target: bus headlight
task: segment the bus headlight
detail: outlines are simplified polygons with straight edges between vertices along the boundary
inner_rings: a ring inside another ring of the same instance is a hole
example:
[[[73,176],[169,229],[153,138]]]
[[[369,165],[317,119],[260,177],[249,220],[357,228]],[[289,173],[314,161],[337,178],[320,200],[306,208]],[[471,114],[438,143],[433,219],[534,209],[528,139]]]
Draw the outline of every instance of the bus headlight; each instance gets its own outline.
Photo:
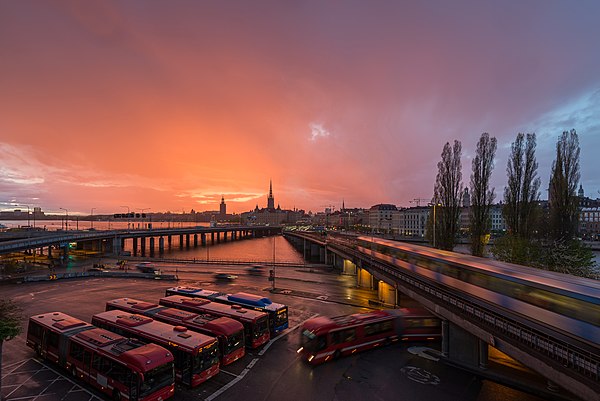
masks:
[[[300,347],[297,351],[297,353],[301,353],[303,351],[303,347]]]

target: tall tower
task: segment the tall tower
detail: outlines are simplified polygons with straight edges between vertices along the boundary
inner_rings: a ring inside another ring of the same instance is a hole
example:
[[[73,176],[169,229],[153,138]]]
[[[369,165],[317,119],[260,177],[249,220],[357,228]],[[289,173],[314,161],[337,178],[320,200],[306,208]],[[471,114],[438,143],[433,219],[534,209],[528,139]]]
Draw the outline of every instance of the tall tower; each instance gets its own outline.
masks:
[[[274,203],[274,199],[272,191],[272,180],[270,180],[270,186],[269,193],[267,201],[267,209],[271,210],[275,209]]]
[[[220,213],[221,218],[224,218],[226,215],[226,206],[223,195],[221,200],[220,207]]]

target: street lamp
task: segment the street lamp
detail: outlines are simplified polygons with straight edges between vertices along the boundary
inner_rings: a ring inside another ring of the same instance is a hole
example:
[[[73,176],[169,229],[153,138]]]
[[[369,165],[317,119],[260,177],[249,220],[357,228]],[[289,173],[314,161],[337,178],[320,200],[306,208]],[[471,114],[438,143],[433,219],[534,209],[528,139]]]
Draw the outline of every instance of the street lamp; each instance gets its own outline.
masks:
[[[433,220],[432,224],[433,228],[433,247],[436,248],[436,206],[440,206],[442,205],[436,202],[428,205],[433,206]]]
[[[143,216],[144,212],[144,211],[152,209],[150,208],[139,208],[136,210],[140,210],[140,212]],[[147,228],[149,227],[144,227]]]
[[[91,229],[93,229],[93,213],[96,208],[91,208]]]
[[[68,210],[64,208],[58,208],[65,211],[65,231],[68,231]]]

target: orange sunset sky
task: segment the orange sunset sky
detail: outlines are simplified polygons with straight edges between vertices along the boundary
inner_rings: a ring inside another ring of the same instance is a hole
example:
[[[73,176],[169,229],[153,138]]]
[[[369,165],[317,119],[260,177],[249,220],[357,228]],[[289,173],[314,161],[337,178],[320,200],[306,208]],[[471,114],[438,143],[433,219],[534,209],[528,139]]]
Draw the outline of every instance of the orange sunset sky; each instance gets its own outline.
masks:
[[[518,132],[538,133],[538,158],[542,189],[547,186],[557,137],[565,130],[577,129],[581,146],[581,180],[587,196],[598,197],[600,165],[596,159],[600,145],[600,23],[600,1],[419,1],[407,2],[335,1],[83,1],[0,1],[0,210],[39,205],[47,213],[88,213],[103,214],[124,212],[122,205],[160,211],[216,210],[223,195],[230,213],[264,207],[271,178],[276,203],[287,209],[323,210],[327,206],[368,207],[381,202],[411,207],[410,199],[431,197],[443,143],[459,138],[463,146],[463,182],[468,185],[472,156],[482,131],[499,138],[492,182],[501,201],[510,144]]]

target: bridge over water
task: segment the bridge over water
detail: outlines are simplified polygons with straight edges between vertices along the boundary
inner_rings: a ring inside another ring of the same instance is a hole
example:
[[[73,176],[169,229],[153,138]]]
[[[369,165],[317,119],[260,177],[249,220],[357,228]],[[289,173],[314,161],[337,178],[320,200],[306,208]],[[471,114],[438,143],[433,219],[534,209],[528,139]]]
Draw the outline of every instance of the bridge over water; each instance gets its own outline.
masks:
[[[210,240],[211,244],[274,235],[281,233],[281,227],[275,226],[232,226],[228,226],[129,230],[75,231],[24,231],[16,233],[12,233],[10,237],[0,233],[0,255],[23,251],[34,252],[52,257],[52,251],[58,249],[66,257],[72,244],[74,244],[75,248],[120,256],[124,254],[125,240],[132,240],[134,255],[140,250],[140,256],[152,255],[156,252],[163,253],[165,246],[172,247],[172,237],[179,237],[178,245],[181,249],[206,245]]]
[[[468,267],[466,262],[460,267],[461,255],[407,244],[405,249],[421,249],[422,254],[405,252],[406,260],[402,260],[402,253],[388,253],[371,237],[347,237],[288,231],[284,231],[284,236],[308,258],[333,265],[345,273],[356,275],[358,285],[378,290],[382,303],[398,305],[398,291],[419,302],[441,318],[443,331],[442,354],[452,362],[470,369],[483,371],[487,368],[489,347],[494,347],[547,378],[549,387],[559,386],[584,400],[600,400],[600,328],[598,324],[600,317],[600,285],[597,281],[511,265],[528,273],[515,275],[514,281],[524,282],[523,277],[528,277],[533,286],[548,281],[565,282],[564,288],[556,288],[556,300],[568,293],[563,289],[572,287],[582,294],[571,293],[573,305],[585,305],[592,323],[575,321],[568,314],[569,297],[561,299],[562,306],[552,311],[551,299],[547,299],[549,307],[545,309],[532,305],[527,306],[520,298],[512,298],[501,293],[501,289],[489,290],[494,281],[484,284],[486,271],[493,271],[496,261],[477,257],[479,287],[461,280],[461,272]],[[555,316],[556,325],[541,321],[542,316]],[[573,322],[572,328],[558,327],[564,321]],[[441,268],[444,264],[455,269],[447,273]],[[463,255],[465,260],[473,260],[471,256]],[[527,287],[520,293],[526,297]],[[580,296],[587,304],[581,304]]]

